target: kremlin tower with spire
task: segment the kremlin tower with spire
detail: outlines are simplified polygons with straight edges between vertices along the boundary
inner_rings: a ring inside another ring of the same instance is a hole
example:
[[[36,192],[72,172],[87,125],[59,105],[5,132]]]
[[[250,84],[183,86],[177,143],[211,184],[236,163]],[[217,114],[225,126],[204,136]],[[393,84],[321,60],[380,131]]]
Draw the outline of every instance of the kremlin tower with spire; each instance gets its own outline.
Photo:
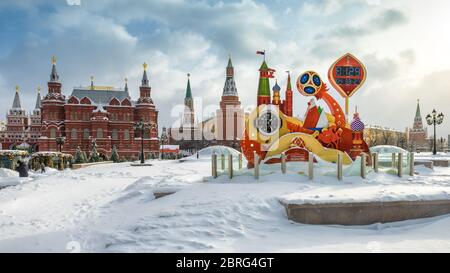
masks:
[[[428,150],[429,148],[427,145],[427,141],[428,135],[427,130],[424,126],[420,108],[420,102],[421,101],[417,100],[417,104],[416,111],[412,128],[408,130],[409,146],[414,150],[421,149]]]
[[[231,57],[229,57],[228,64],[226,68],[226,77],[220,103],[220,108],[216,112],[216,118],[217,132],[215,132],[217,139],[221,145],[228,146],[239,149],[244,127],[245,114],[241,106],[234,77],[234,66],[233,68]]]

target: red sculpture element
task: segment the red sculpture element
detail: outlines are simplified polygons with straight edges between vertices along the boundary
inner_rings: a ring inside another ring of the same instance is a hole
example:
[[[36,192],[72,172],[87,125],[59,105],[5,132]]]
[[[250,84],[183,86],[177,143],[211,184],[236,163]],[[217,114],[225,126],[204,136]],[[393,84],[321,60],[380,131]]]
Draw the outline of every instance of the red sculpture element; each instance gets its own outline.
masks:
[[[341,139],[343,130],[342,129],[335,126],[334,126],[322,131],[322,133],[318,135],[317,139],[322,143],[324,144],[324,147],[336,149],[337,149],[341,148],[339,144]]]

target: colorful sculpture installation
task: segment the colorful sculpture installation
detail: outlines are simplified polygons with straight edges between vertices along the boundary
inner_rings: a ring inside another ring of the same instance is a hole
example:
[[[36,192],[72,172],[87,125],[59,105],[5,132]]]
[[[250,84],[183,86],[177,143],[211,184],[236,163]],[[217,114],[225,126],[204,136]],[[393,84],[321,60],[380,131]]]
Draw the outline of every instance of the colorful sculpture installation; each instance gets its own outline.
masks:
[[[297,89],[303,96],[311,98],[308,103],[308,107],[303,120],[292,116],[292,111],[287,115],[285,110],[276,103],[280,100],[280,88],[277,83],[274,88],[274,99],[270,100],[270,89],[269,78],[273,78],[274,69],[270,69],[265,60],[260,69],[260,76],[257,101],[257,108],[247,117],[245,130],[241,148],[249,164],[248,167],[253,167],[254,155],[257,154],[262,161],[267,164],[280,163],[280,154],[285,154],[287,161],[307,161],[309,152],[324,160],[330,162],[336,162],[339,154],[341,154],[345,165],[351,164],[355,158],[363,152],[369,153],[369,148],[363,139],[364,125],[356,113],[355,118],[351,125],[347,121],[346,114],[336,100],[329,94],[327,86],[316,72],[308,71],[301,74],[296,83]],[[346,90],[347,84],[352,85],[347,88],[355,91],[365,81],[345,80],[345,77],[354,78],[357,72],[340,71],[338,84],[333,82],[333,86],[337,85],[341,88]],[[323,101],[328,106],[329,112],[317,106],[316,101]],[[366,71],[362,64],[357,61],[360,71],[359,76],[366,77]],[[332,66],[339,64],[339,70],[347,69],[345,62],[339,61]],[[350,63],[354,70],[355,58]],[[288,81],[288,88],[291,84],[289,76]],[[352,96],[353,92],[346,97]],[[343,57],[352,55],[348,54]]]

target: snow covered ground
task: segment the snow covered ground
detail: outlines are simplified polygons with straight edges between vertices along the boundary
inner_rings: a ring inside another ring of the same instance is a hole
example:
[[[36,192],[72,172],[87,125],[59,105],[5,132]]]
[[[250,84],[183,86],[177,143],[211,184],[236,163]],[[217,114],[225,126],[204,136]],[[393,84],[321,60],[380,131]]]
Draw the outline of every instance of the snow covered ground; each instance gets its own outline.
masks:
[[[442,217],[387,224],[379,224],[361,227],[317,226],[297,224],[288,220],[284,209],[280,204],[280,199],[303,200],[309,202],[387,200],[450,199],[450,168],[437,168],[433,171],[420,167],[418,176],[399,179],[395,175],[369,173],[367,181],[357,177],[346,177],[342,183],[330,176],[317,176],[312,183],[305,176],[294,173],[283,175],[277,173],[265,175],[257,182],[249,175],[237,176],[230,182],[225,175],[215,180],[209,177],[211,165],[208,159],[182,161],[152,161],[153,166],[143,167],[131,167],[129,163],[100,165],[78,170],[59,172],[51,170],[44,174],[34,173],[27,179],[2,175],[0,181],[15,179],[19,184],[0,190],[0,252],[237,252],[450,252],[450,217]],[[167,191],[176,193],[159,199],[154,198],[154,191]]]

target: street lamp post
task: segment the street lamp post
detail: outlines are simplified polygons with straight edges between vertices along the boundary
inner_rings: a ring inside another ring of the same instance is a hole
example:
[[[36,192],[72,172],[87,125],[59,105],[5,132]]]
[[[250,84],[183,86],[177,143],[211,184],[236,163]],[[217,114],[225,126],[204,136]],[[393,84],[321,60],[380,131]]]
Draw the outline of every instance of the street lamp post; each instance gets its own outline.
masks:
[[[157,125],[153,123],[150,124],[145,122],[143,118],[142,118],[137,122],[133,125],[134,130],[139,130],[141,133],[141,148],[140,163],[143,164],[145,163],[144,148],[144,136],[145,130],[149,130],[151,132],[152,130],[157,128]]]
[[[434,127],[433,146],[433,154],[436,155],[437,153],[437,143],[436,127],[437,125],[441,125],[443,123],[444,115],[445,114],[441,113],[437,114],[437,111],[434,109],[430,115],[429,113],[426,117],[426,118],[428,125],[433,125]]]
[[[56,140],[56,142],[59,147],[59,151],[61,154],[62,150],[62,146],[63,146],[65,142],[65,138],[63,137],[57,137]]]
[[[145,122],[143,118],[141,118],[140,121],[136,122],[134,125],[134,130],[139,130],[141,133],[141,147],[140,160],[141,164],[143,164],[145,163],[144,150],[144,133],[147,128],[148,130],[148,123]]]

